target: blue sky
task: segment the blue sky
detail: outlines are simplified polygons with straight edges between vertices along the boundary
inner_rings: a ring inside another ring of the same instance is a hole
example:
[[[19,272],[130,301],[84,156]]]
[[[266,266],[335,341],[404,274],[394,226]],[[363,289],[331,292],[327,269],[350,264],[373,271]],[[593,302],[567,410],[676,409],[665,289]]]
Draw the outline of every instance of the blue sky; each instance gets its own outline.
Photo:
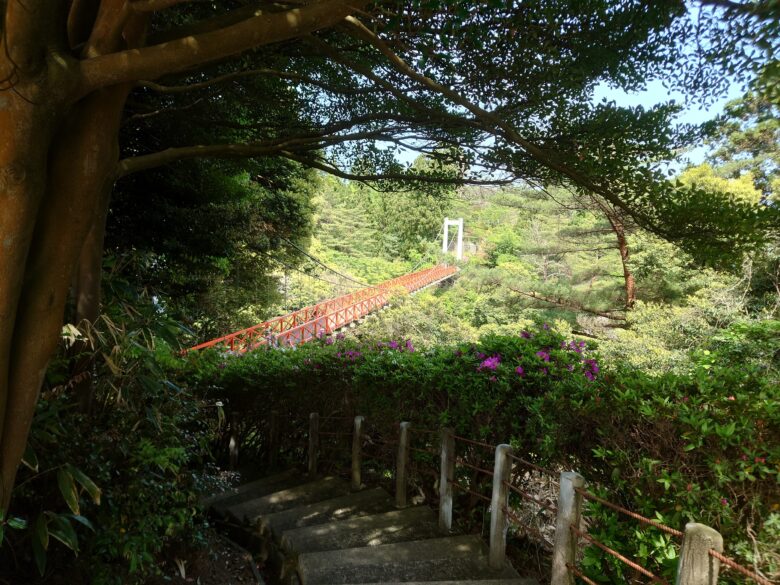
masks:
[[[605,83],[596,87],[593,100],[595,104],[603,99],[615,101],[618,106],[636,106],[640,105],[646,108],[673,100],[681,104],[686,103],[683,93],[671,91],[665,88],[660,80],[656,80],[649,83],[646,89],[640,92],[628,93],[619,89],[610,89]],[[715,117],[722,112],[726,103],[742,96],[744,92],[739,84],[733,83],[726,95],[706,108],[692,104],[681,112],[676,121],[682,123],[699,124]],[[686,154],[685,158],[693,164],[699,164],[704,161],[705,147],[700,147]]]

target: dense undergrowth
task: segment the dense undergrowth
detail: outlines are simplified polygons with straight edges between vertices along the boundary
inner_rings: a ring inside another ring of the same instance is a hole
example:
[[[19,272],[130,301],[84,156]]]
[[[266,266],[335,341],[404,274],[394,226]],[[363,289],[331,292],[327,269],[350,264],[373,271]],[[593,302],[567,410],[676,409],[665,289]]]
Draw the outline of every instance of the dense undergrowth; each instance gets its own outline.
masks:
[[[546,327],[512,337],[490,336],[477,343],[423,349],[403,340],[366,344],[334,337],[293,350],[262,350],[243,355],[212,353],[194,357],[181,374],[198,379],[212,398],[227,399],[231,409],[242,411],[246,420],[261,421],[270,410],[277,409],[289,420],[304,421],[311,410],[325,415],[363,413],[374,426],[390,429],[398,420],[410,420],[425,428],[454,427],[457,433],[494,444],[509,441],[525,456],[545,467],[576,469],[586,477],[592,490],[679,529],[690,519],[709,524],[723,533],[729,553],[761,568],[768,575],[778,576],[780,502],[777,487],[780,476],[780,403],[775,379],[767,375],[768,364],[739,365],[726,359],[729,353],[704,351],[695,372],[689,375],[668,374],[655,377],[616,364],[602,364],[596,346],[566,338]],[[591,534],[672,578],[678,548],[667,536],[616,517],[611,511],[590,505]],[[619,582],[629,578],[611,558],[591,546],[582,562],[596,581]]]

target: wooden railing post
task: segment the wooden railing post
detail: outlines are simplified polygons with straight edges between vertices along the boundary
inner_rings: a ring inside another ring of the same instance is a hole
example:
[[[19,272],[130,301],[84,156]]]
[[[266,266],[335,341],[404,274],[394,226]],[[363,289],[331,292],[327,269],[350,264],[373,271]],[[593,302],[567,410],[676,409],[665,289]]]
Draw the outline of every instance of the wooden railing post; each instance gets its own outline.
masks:
[[[314,412],[310,413],[309,428],[308,462],[308,474],[312,476],[316,475],[318,467],[319,447],[319,413]]]
[[[452,527],[453,505],[453,490],[452,481],[454,480],[455,458],[455,440],[454,429],[450,428],[443,428],[441,436],[441,454],[440,458],[441,464],[439,491],[440,500],[439,505],[439,528],[445,531],[450,531]]]
[[[409,436],[410,422],[401,422],[399,430],[399,439],[396,470],[396,507],[402,508],[407,506],[408,469],[410,449]]]
[[[571,532],[571,526],[580,527],[582,496],[574,490],[584,487],[585,481],[583,477],[575,472],[563,472],[560,477],[556,524],[553,547],[551,585],[574,585],[574,579],[567,565],[574,565],[576,558],[578,538]]]
[[[236,470],[238,465],[239,448],[238,423],[239,413],[236,411],[231,411],[231,432],[229,440],[229,466],[230,470]]]
[[[269,468],[275,468],[278,463],[278,457],[280,449],[279,435],[280,433],[280,418],[277,410],[273,410],[270,414],[268,433],[268,462]]]
[[[685,529],[684,537],[679,559],[676,581],[676,585],[716,585],[718,580],[720,561],[709,554],[709,550],[713,549],[721,554],[723,550],[723,539],[719,532],[708,526],[696,523],[687,523]]]
[[[508,525],[507,513],[509,492],[508,485],[512,464],[510,457],[513,451],[511,445],[501,444],[496,447],[495,456],[491,506],[489,564],[491,568],[498,569],[502,568],[505,563],[506,540]]]
[[[364,416],[356,416],[354,420],[352,450],[351,479],[351,485],[352,489],[357,490],[362,487],[362,452],[363,432]]]

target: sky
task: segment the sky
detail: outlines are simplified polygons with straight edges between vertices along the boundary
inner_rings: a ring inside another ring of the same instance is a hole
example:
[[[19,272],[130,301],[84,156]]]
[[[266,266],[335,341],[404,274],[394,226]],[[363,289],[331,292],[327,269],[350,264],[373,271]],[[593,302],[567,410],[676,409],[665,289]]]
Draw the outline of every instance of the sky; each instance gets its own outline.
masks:
[[[640,105],[646,108],[673,100],[681,104],[685,102],[684,94],[665,89],[660,80],[654,80],[648,84],[646,89],[640,92],[634,92],[628,93],[619,89],[611,89],[605,84],[598,85],[594,92],[593,103],[597,103],[604,99],[615,101],[618,106],[636,106]],[[744,92],[743,87],[735,83],[730,86],[728,93],[705,109],[698,105],[692,105],[682,111],[677,118],[678,122],[683,123],[698,124],[714,118],[722,112],[726,103],[742,96]],[[686,153],[685,157],[691,164],[700,164],[704,159],[706,148],[702,146]]]

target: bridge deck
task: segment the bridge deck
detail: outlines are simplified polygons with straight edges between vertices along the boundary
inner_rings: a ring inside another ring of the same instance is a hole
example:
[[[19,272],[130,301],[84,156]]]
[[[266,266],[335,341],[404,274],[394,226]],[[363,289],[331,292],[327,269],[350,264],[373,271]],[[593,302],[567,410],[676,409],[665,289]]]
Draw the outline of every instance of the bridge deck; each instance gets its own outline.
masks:
[[[284,345],[296,345],[310,341],[321,335],[329,334],[345,326],[386,305],[392,296],[394,288],[401,287],[410,293],[432,285],[451,277],[457,272],[457,268],[453,266],[439,265],[383,282],[378,285],[360,289],[352,293],[324,301],[213,340],[188,348],[188,352],[218,346],[231,351],[244,352],[265,345],[271,341]]]

